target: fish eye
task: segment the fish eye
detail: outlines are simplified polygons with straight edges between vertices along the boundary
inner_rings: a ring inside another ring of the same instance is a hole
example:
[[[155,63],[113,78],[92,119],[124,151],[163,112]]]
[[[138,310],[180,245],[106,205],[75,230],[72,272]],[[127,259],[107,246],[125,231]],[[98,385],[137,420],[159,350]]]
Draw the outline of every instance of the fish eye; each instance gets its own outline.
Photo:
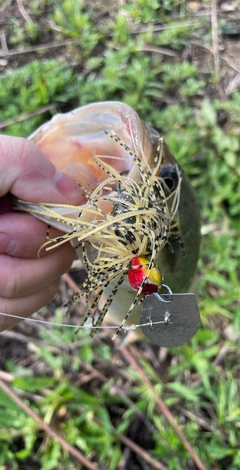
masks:
[[[163,167],[163,165],[160,170],[159,177],[163,179],[165,184],[170,192],[174,191],[177,187],[178,183],[178,175],[177,171],[175,167],[171,165],[172,166],[167,166]]]

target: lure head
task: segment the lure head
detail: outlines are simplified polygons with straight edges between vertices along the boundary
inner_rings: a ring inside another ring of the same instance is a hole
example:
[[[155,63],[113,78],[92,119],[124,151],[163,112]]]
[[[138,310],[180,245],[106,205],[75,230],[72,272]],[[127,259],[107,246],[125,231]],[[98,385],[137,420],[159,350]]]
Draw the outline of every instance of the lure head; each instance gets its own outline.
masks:
[[[142,289],[141,294],[144,295],[150,295],[158,292],[158,290],[162,283],[162,277],[160,269],[154,265],[148,270],[149,262],[150,262],[148,258],[139,256],[141,257],[134,257],[131,262],[129,268],[128,275],[128,279],[130,284],[133,289],[137,291],[142,285]]]

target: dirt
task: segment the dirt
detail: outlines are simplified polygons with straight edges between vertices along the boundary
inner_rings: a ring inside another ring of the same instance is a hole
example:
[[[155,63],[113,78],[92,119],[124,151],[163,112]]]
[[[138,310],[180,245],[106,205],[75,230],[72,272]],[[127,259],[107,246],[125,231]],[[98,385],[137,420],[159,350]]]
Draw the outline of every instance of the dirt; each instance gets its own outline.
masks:
[[[0,36],[2,51],[0,47],[0,73],[6,70],[19,68],[35,59],[57,58],[66,62],[71,61],[71,54],[67,51],[67,45],[55,47],[57,43],[64,42],[64,38],[58,39],[57,32],[50,28],[49,19],[45,20],[48,14],[52,13],[53,7],[46,2],[44,10],[40,16],[32,13],[26,2],[23,2],[23,10],[18,6],[22,3],[14,0],[3,0],[0,4]],[[220,75],[221,79],[218,88],[214,85],[206,91],[212,99],[220,93],[223,99],[226,97],[226,90],[231,89],[231,81],[240,71],[240,8],[238,2],[224,2],[218,2],[218,25],[224,24],[219,33],[219,53],[221,61]],[[213,48],[203,41],[202,38],[193,33],[191,40],[183,48],[176,52],[176,60],[187,60],[197,66],[200,80],[206,74],[210,74],[213,67]],[[104,24],[110,12],[119,7],[112,2],[93,2],[88,0],[85,6],[98,25]],[[35,21],[40,25],[41,33],[40,37],[32,40],[25,32],[21,45],[14,46],[13,41],[15,28],[24,28],[26,21],[24,17],[24,11],[31,20]],[[192,15],[192,21],[201,16],[205,16],[209,23],[211,10],[208,4],[197,2],[189,2],[189,11]],[[100,43],[97,47],[98,55],[104,50],[105,45]],[[169,61],[167,55],[164,60]],[[239,82],[236,87],[240,88]],[[36,49],[42,47],[41,51]],[[79,68],[80,63],[75,66]],[[175,13],[178,14],[178,8]]]

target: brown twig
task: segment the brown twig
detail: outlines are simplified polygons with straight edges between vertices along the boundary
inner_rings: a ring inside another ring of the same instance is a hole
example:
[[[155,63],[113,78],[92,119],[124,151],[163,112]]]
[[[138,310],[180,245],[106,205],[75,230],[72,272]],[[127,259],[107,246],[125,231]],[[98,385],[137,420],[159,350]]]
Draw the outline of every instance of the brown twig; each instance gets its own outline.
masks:
[[[23,0],[17,0],[17,2],[18,8],[20,13],[27,22],[31,22],[31,19],[24,7],[23,4]]]
[[[1,337],[3,337],[7,338],[11,340],[19,341],[19,342],[28,344],[32,342],[33,343],[39,346],[46,347],[46,344],[48,347],[48,344],[44,341],[25,335],[22,334],[14,331],[15,330],[6,330],[1,332]]]
[[[178,408],[183,415],[184,415],[193,422],[195,422],[200,426],[206,430],[210,432],[212,431],[212,427],[211,420],[209,419],[204,418],[196,413],[194,413],[182,407],[178,407]]]
[[[225,91],[226,95],[229,95],[234,91],[240,88],[240,73],[239,73],[233,77],[228,84],[226,89]]]
[[[168,30],[172,28],[171,24],[161,25],[160,24],[152,26],[151,31],[153,32],[157,32],[164,31]],[[140,26],[131,30],[131,34],[135,34],[137,35],[141,33],[145,33],[148,31],[149,27],[147,24],[147,26],[143,25],[145,26],[140,25]],[[199,26],[199,22],[194,23],[191,21],[186,21],[181,24],[186,27],[198,26]]]
[[[144,45],[146,46],[136,48],[136,51],[141,52],[141,51],[145,52],[149,52],[161,54],[166,55],[172,57],[176,57],[177,53],[173,51],[170,49],[162,47],[153,47],[148,45]]]
[[[212,53],[213,53],[213,51],[212,47],[205,43],[203,43],[203,42],[196,39],[191,39],[190,38],[189,43],[194,45],[197,46],[202,47],[202,48],[207,50]]]
[[[157,407],[159,410],[165,417],[173,428],[180,439],[196,465],[199,470],[207,470],[206,466],[202,462],[189,442],[186,438],[184,434],[179,427],[172,414],[162,400],[157,394],[154,388],[151,383],[134,357],[136,354],[136,350],[132,345],[129,349],[121,348],[121,352],[125,358],[129,363],[134,370],[136,370],[144,382],[147,386],[149,390],[151,390],[153,397],[155,398]]]
[[[50,43],[23,49],[18,49],[8,50],[8,52],[0,52],[0,57],[6,57],[11,56],[28,53],[41,51],[43,50],[47,50],[55,48],[62,47],[69,45],[76,44],[76,41],[72,40],[66,40],[68,41]]]
[[[79,291],[79,287],[76,283],[68,273],[64,273],[61,277],[71,289],[75,292]]]
[[[7,44],[6,37],[4,31],[1,31],[0,34],[0,39],[2,50],[5,52],[3,53],[8,53],[9,51]]]
[[[211,11],[211,15],[212,35],[213,53],[214,65],[215,73],[218,79],[219,75],[220,68],[219,55],[219,49],[218,34],[217,13],[217,0],[212,0]]]
[[[55,105],[53,104],[49,105],[48,105],[30,113],[26,113],[17,117],[17,118],[7,120],[3,122],[0,122],[0,129],[1,129],[13,124],[24,121],[33,117],[40,114],[44,114],[43,113],[52,109],[55,109]]]
[[[3,379],[4,381],[11,382],[14,380],[14,376],[11,374],[4,371],[1,371],[0,369],[0,379]]]
[[[163,47],[155,47],[147,45],[144,46],[135,48],[137,52],[151,52],[166,55],[172,57],[176,57],[176,52],[175,52],[170,49]],[[116,45],[107,44],[108,47],[118,50],[121,50],[121,47]]]
[[[64,273],[61,277],[66,284],[67,284],[69,288],[73,290],[73,292],[77,292],[79,291],[79,287],[76,283],[68,273]],[[82,299],[81,300],[81,306],[84,310],[85,309],[87,304],[86,303],[86,299],[84,298]]]
[[[221,59],[225,61],[232,69],[238,72],[239,75],[240,71],[240,68],[229,56],[225,54],[226,55],[221,55]]]
[[[228,345],[224,344],[220,349],[214,361],[213,360],[213,364],[215,367],[220,365],[228,354],[230,353],[234,353],[235,349],[234,347],[229,347]]]
[[[151,465],[153,469],[160,470],[167,470],[167,469],[164,465],[157,461],[152,459],[146,451],[127,437],[123,435],[118,435],[119,440],[125,445],[138,455],[144,460]]]
[[[57,440],[65,451],[66,451],[74,457],[83,465],[89,470],[97,470],[97,467],[91,462],[78,450],[66,441],[60,436],[49,426],[35,413],[31,409],[31,408],[22,401],[0,378],[0,387],[17,405],[37,423],[39,427],[45,431],[50,437]]]

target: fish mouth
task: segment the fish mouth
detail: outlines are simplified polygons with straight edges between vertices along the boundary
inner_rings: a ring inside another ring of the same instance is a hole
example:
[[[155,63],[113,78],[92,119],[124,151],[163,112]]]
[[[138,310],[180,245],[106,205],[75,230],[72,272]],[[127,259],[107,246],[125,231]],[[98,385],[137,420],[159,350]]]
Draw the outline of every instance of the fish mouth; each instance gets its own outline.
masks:
[[[59,169],[64,171],[79,183],[81,187],[88,187],[91,191],[100,183],[106,179],[106,172],[97,165],[93,158],[93,154],[101,157],[102,161],[110,165],[120,173],[127,172],[129,177],[135,180],[139,180],[139,173],[126,149],[108,136],[106,132],[113,130],[126,145],[137,155],[144,153],[144,158],[151,164],[159,136],[156,131],[144,123],[130,106],[119,102],[99,102],[76,109],[68,113],[55,115],[50,121],[39,128],[29,137],[42,151],[49,160]]]

